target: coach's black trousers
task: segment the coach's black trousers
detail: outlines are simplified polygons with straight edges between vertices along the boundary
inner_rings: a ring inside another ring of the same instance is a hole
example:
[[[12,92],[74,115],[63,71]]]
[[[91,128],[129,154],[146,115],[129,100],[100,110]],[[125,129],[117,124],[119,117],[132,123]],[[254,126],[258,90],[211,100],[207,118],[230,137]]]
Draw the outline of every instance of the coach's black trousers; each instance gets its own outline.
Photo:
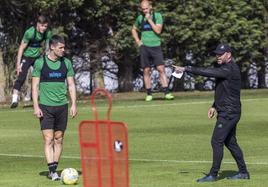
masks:
[[[235,114],[229,115],[231,114],[228,115],[222,115],[225,117],[221,117],[221,115],[218,115],[217,120],[212,137],[211,142],[212,147],[213,151],[213,162],[212,167],[210,171],[210,175],[217,176],[218,172],[220,168],[223,156],[224,145],[228,148],[235,160],[237,164],[240,173],[246,173],[248,172],[246,166],[243,156],[242,150],[240,148],[237,142],[236,135],[236,126],[240,119],[240,114]]]

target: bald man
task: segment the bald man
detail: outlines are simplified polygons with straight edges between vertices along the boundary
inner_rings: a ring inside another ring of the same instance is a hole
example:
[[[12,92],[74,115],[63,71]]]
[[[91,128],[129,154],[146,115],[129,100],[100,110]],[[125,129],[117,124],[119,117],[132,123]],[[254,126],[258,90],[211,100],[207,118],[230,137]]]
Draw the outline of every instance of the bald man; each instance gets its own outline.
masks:
[[[141,66],[143,69],[144,82],[147,94],[145,101],[152,101],[153,99],[151,87],[151,76],[150,78],[151,70],[151,65],[155,66],[159,73],[160,82],[162,87],[162,89],[165,95],[164,98],[167,100],[171,100],[175,98],[169,91],[168,87],[168,83],[165,71],[165,67],[163,59],[163,55],[161,47],[160,35],[162,31],[163,23],[162,15],[158,12],[154,12],[151,2],[147,0],[143,0],[140,4],[140,9],[141,7],[142,14],[138,16],[132,28],[132,35],[136,43],[140,49],[140,58]],[[140,37],[139,35],[140,32]]]

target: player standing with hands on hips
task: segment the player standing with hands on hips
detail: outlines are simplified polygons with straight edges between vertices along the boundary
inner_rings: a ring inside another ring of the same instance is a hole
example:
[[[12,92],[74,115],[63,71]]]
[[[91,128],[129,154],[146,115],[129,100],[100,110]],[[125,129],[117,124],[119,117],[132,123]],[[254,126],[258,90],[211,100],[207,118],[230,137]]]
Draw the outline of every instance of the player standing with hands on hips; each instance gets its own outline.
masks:
[[[140,49],[140,56],[141,66],[143,69],[144,82],[147,94],[145,101],[149,101],[153,100],[151,86],[151,76],[150,78],[151,70],[151,61],[152,61],[159,73],[160,81],[163,91],[165,94],[165,100],[171,100],[175,97],[169,92],[168,83],[165,71],[165,67],[163,59],[163,55],[161,47],[160,35],[162,31],[163,21],[161,14],[153,11],[151,2],[147,0],[144,0],[139,4],[143,14],[138,16],[132,28],[132,35]],[[139,33],[141,33],[141,38],[139,37]]]
[[[34,65],[34,69],[32,75],[32,93],[34,109],[34,115],[39,118],[44,142],[44,149],[49,171],[49,176],[53,181],[60,179],[56,171],[62,151],[63,138],[67,125],[68,113],[67,87],[65,82],[67,82],[71,103],[70,114],[73,119],[77,115],[76,98],[76,90],[74,80],[74,72],[71,61],[64,57],[65,43],[64,39],[57,35],[53,35],[49,43],[50,50],[48,55],[38,58]]]
[[[16,66],[17,78],[14,84],[14,85],[11,104],[10,108],[15,108],[18,106],[19,94],[20,91],[22,86],[26,79],[29,68],[34,65],[35,60],[39,58],[41,54],[41,50],[42,46],[41,44],[45,42],[46,52],[48,49],[48,44],[49,40],[51,37],[51,31],[48,31],[48,22],[49,22],[47,17],[43,15],[39,15],[37,19],[36,24],[35,26],[32,26],[25,31],[24,35],[18,50]]]
[[[213,133],[211,141],[213,152],[213,162],[212,167],[208,175],[207,175],[202,178],[197,180],[197,182],[209,182],[216,181],[223,157],[224,144],[228,148],[236,162],[239,170],[239,172],[233,176],[228,177],[226,178],[231,180],[238,179],[249,179],[250,177],[244,160],[242,151],[239,146],[237,142],[236,135],[236,128],[241,116],[241,104],[240,100],[241,78],[240,71],[238,65],[234,61],[232,57],[231,49],[228,44],[219,44],[214,52],[216,55],[217,61],[217,65],[213,68],[191,67],[193,66],[181,67],[177,67],[175,68],[178,73],[183,72],[188,72],[193,74],[198,75],[209,77],[215,77],[216,79],[214,102],[212,106],[208,111],[208,118],[213,118],[217,111],[217,119]]]

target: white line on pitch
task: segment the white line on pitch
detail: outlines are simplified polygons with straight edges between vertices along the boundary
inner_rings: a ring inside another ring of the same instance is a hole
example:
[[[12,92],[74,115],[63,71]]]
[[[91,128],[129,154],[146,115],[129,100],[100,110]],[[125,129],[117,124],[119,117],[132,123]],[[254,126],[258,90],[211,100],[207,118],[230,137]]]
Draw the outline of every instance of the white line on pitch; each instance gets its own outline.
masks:
[[[212,99],[211,101],[205,101],[189,102],[185,102],[167,103],[152,104],[144,105],[137,105],[123,106],[121,105],[117,106],[113,106],[113,109],[137,108],[151,107],[166,106],[182,106],[186,105],[205,104],[210,104],[212,103]],[[32,109],[24,109],[22,110],[2,110],[1,113],[8,112],[8,113],[13,112],[29,112],[34,110]],[[260,101],[267,100],[268,98],[255,98],[251,99],[242,99],[242,104],[243,102],[254,101]],[[98,108],[101,110],[107,110],[107,106],[99,106]],[[89,107],[81,107],[81,109],[89,109],[91,112],[90,105],[87,106]]]
[[[200,164],[205,163],[212,163],[212,161],[202,160],[166,160],[148,159],[131,159],[130,157],[129,161],[142,162],[159,162],[176,163],[196,163]],[[0,153],[0,156],[10,157],[14,157],[31,158],[44,158],[44,156],[36,155],[32,155],[14,154],[10,154]],[[268,162],[247,162],[247,164],[252,165],[268,165]],[[63,156],[60,158],[69,159],[80,159],[80,157],[78,156]],[[223,161],[224,164],[236,164],[235,162],[227,161]]]

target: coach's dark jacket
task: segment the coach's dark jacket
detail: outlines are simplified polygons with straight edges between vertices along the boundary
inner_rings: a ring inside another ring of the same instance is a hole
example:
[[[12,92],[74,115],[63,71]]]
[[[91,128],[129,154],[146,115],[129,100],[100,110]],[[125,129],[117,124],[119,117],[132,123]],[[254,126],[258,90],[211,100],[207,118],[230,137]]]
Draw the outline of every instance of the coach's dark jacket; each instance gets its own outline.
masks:
[[[221,65],[218,65],[213,68],[204,68],[189,66],[185,67],[185,71],[194,74],[209,77],[215,77],[216,79],[215,91],[214,102],[213,107],[215,107],[217,111],[219,116],[225,117],[231,114],[239,114],[240,116],[241,110],[240,94],[241,84],[241,79],[240,70],[237,64],[232,60],[228,63],[225,63]]]

